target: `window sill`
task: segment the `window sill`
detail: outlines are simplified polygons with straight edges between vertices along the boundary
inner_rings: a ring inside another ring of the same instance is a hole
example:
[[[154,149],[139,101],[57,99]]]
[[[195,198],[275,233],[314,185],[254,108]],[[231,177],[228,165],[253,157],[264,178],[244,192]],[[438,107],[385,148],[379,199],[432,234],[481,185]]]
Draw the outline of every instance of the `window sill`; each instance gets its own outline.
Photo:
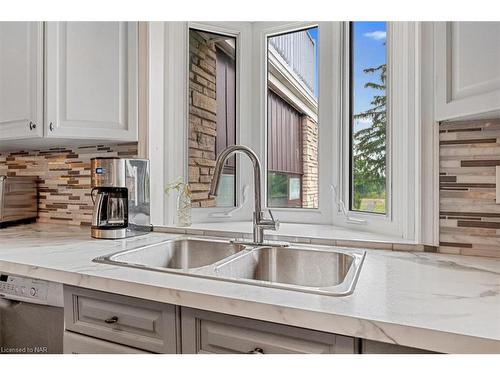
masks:
[[[360,247],[365,247],[386,250],[417,251],[433,251],[433,246],[425,246],[399,237],[353,230],[330,225],[286,223],[281,223],[279,231],[266,231],[266,239],[337,246]],[[252,234],[252,222],[246,221],[238,222],[196,223],[189,227],[163,226],[155,226],[153,231],[162,232],[167,232],[185,234],[245,238],[251,238]]]

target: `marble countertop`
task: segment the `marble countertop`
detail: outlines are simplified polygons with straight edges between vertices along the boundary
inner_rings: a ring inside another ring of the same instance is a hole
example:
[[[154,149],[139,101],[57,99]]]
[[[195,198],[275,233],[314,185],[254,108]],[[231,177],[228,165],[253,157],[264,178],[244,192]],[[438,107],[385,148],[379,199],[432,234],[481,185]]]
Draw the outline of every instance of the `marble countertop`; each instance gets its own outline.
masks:
[[[368,250],[354,293],[345,297],[324,296],[200,278],[183,275],[148,271],[92,262],[93,258],[115,252],[162,241],[177,234],[155,233],[126,240],[111,241],[91,239],[87,228],[48,224],[31,224],[0,229],[0,271],[141,298],[319,330],[448,353],[500,353],[500,259],[432,254],[421,252],[405,252],[378,250]]]

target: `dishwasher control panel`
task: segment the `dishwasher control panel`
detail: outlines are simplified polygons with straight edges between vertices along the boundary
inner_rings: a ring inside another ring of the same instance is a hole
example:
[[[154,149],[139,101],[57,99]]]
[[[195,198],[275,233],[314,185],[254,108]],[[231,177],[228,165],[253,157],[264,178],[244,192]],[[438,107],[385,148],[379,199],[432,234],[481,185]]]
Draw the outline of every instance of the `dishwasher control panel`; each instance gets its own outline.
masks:
[[[23,301],[41,304],[47,304],[48,282],[46,281],[12,275],[0,274],[0,297],[14,300]]]

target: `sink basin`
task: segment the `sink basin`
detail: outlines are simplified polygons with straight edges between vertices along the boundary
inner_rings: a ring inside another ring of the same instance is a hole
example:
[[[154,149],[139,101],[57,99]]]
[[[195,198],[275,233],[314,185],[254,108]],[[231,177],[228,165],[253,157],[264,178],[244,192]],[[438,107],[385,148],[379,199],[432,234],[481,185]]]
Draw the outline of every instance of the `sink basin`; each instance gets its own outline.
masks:
[[[189,238],[178,238],[156,244],[117,253],[107,256],[95,259],[95,261],[100,262],[119,264],[144,268],[183,270],[193,269],[213,264],[221,260],[229,257],[245,249],[244,245],[235,244],[225,241]]]
[[[227,240],[211,238],[179,237],[155,244],[118,252],[94,259],[96,262],[153,271],[181,273],[188,275],[254,285],[336,296],[352,294],[366,252],[359,250],[320,246],[308,247],[300,245],[286,248],[282,247],[262,246],[253,247],[240,244],[234,244]]]
[[[351,293],[359,272],[364,253],[354,250],[343,250],[295,248],[284,248],[260,247],[219,265],[215,269],[216,275],[223,278],[235,279],[241,282],[251,283],[285,289],[297,290],[322,294],[337,295],[346,295]]]

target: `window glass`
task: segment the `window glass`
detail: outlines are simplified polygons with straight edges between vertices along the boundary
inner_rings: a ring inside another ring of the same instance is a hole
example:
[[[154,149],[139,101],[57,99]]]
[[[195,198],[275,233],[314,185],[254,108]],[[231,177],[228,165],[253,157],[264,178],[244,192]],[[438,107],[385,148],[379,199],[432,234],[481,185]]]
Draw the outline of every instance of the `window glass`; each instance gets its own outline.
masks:
[[[350,139],[351,161],[351,193],[350,206],[351,210],[386,214],[386,127],[387,123],[386,114],[386,85],[387,69],[386,46],[386,22],[351,22],[350,27],[350,54],[351,100],[350,104],[351,120],[351,135]]]
[[[236,38],[194,29],[189,29],[189,130],[188,134],[189,182],[193,192],[192,197],[193,207],[235,206],[236,168],[235,157],[229,158],[224,167],[217,199],[208,196],[210,185],[214,171],[216,157],[223,149],[236,143]]]
[[[267,89],[267,188],[268,194],[267,201],[268,207],[318,208],[319,197],[318,134],[318,27],[291,32],[269,37],[267,45],[268,66]]]
[[[300,199],[301,195],[301,179],[297,177],[291,177],[289,180],[289,194],[290,200],[295,200]]]

